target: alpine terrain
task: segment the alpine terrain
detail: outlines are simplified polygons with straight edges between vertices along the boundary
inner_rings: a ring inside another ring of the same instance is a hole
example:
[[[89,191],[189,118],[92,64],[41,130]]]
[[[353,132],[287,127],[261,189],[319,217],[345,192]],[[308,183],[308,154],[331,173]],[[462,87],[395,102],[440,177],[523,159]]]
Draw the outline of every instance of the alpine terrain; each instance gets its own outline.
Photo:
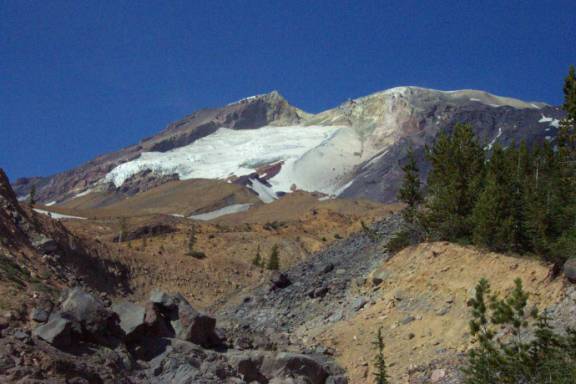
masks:
[[[277,91],[194,112],[149,138],[59,174],[10,180],[0,169],[0,383],[228,383],[233,384],[494,383],[551,383],[573,383],[576,376],[576,286],[576,183],[572,164],[576,164],[576,78],[572,69],[564,85],[565,105],[559,106],[498,96],[479,90],[442,91],[409,86],[394,88],[349,101],[314,115],[291,105]]]

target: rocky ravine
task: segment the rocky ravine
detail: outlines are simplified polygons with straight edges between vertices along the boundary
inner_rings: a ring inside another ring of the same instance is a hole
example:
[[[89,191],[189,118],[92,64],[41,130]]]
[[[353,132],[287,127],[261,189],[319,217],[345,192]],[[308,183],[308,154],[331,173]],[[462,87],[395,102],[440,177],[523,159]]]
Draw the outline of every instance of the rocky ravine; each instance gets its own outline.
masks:
[[[62,225],[47,217],[41,217],[19,205],[4,174],[0,171],[0,233],[1,237],[0,284],[3,293],[13,295],[11,303],[1,302],[3,309],[0,318],[0,381],[4,383],[150,383],[347,383],[345,373],[326,355],[309,353],[301,347],[272,336],[262,337],[260,345],[248,345],[228,340],[227,333],[216,327],[216,319],[193,308],[182,295],[154,291],[142,306],[122,299],[127,293],[120,283],[128,281],[120,264],[114,264],[90,255],[91,248],[83,249],[83,244],[73,237]],[[59,299],[55,299],[54,292],[65,286]]]
[[[65,290],[56,309],[35,308],[31,315],[32,331],[0,325],[0,380],[4,383],[186,383],[307,383],[314,384],[347,382],[344,371],[324,356],[278,351],[275,343],[269,343],[266,349],[243,348],[239,349],[230,348],[222,331],[216,328],[216,319],[195,310],[180,294],[172,295],[158,291],[152,293],[149,300],[142,306],[123,300],[112,305],[97,296],[79,288]]]

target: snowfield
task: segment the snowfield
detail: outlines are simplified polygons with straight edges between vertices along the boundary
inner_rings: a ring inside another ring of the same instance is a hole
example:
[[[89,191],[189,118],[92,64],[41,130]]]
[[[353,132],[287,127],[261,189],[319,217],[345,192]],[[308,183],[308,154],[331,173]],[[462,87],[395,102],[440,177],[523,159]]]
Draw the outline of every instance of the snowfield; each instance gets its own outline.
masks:
[[[241,176],[253,173],[258,167],[268,164],[283,162],[281,171],[268,181],[272,186],[272,192],[290,192],[292,186],[309,191],[316,191],[332,194],[349,181],[345,176],[360,159],[352,159],[352,153],[360,146],[359,141],[351,129],[339,126],[298,126],[276,127],[267,126],[258,129],[244,130],[234,130],[223,128],[186,146],[166,152],[146,152],[136,159],[118,166],[108,173],[101,181],[114,183],[117,187],[122,185],[130,176],[148,169],[159,175],[178,174],[181,180],[201,178],[214,179],[226,179],[233,176]],[[253,189],[267,202],[274,200],[262,185],[253,185]]]
[[[205,213],[193,215],[189,216],[190,219],[205,221],[207,221],[223,216],[236,213],[247,211],[253,204],[248,203],[244,204],[235,204],[231,205],[212,211]]]
[[[83,220],[87,219],[85,217],[81,217],[68,215],[52,212],[46,211],[47,210],[38,209],[34,208],[33,210],[38,213],[40,213],[51,217],[52,218],[57,220],[62,219],[78,219]]]

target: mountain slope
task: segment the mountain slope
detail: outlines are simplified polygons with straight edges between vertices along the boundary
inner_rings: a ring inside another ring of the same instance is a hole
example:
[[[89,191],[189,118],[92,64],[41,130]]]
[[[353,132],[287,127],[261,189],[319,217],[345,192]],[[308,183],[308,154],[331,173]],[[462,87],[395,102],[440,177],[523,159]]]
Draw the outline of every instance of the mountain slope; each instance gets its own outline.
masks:
[[[408,145],[413,145],[423,168],[424,146],[432,143],[439,131],[450,131],[457,122],[470,123],[488,150],[497,141],[505,146],[525,138],[529,143],[554,139],[562,113],[557,107],[496,96],[482,91],[468,90],[446,92],[415,87],[398,87],[346,102],[335,108],[311,116],[292,106],[276,92],[251,97],[218,109],[201,110],[171,125],[157,135],[118,152],[102,156],[78,168],[47,178],[20,179],[14,186],[20,197],[24,197],[33,185],[37,186],[39,199],[46,203],[59,202],[94,191],[124,191],[128,194],[136,194],[163,183],[177,179],[210,178],[240,183],[254,190],[264,202],[269,202],[281,194],[298,189],[348,197],[365,197],[386,202],[394,200],[401,175],[399,165],[403,161]]]

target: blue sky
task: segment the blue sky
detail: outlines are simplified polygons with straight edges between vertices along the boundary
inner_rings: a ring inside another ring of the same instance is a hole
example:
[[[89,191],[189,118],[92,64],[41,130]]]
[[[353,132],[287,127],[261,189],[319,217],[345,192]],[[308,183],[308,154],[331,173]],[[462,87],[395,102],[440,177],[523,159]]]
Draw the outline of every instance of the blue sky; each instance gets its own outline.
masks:
[[[399,85],[416,85],[446,90],[473,88],[522,99],[559,104],[562,99],[561,85],[569,64],[576,64],[576,1],[409,1],[319,1],[216,1],[83,1],[0,0],[0,165],[13,177],[47,175],[74,167],[98,155],[134,143],[199,108],[218,106],[254,94],[278,90],[293,104],[311,113],[333,107],[345,100]]]

